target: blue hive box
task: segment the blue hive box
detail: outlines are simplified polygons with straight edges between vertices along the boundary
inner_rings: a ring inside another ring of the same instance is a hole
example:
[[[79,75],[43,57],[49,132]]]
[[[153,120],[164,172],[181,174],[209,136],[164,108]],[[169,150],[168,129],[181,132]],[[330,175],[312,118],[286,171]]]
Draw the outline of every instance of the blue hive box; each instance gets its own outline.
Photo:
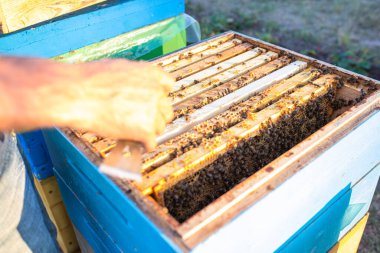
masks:
[[[86,147],[77,143],[62,130],[54,129],[45,130],[44,134],[54,165],[54,172],[56,176],[71,219],[96,252],[293,252],[327,252],[352,228],[363,218],[368,211],[380,175],[380,132],[379,91],[353,109],[349,111],[306,139],[216,200],[184,223],[172,225],[156,217],[160,215],[157,210],[144,207],[131,193],[131,189],[117,187],[115,183],[99,172],[97,164],[92,162],[91,151],[85,152]],[[232,33],[239,38],[273,50],[287,50],[246,36]],[[316,60],[288,51],[301,59],[315,64]],[[339,74],[356,75],[351,72],[336,68]],[[334,67],[325,63],[317,62],[330,68]],[[349,120],[354,114],[357,120]],[[205,42],[193,47],[204,46]],[[220,36],[230,36],[231,32]],[[366,77],[356,76],[369,81]]]

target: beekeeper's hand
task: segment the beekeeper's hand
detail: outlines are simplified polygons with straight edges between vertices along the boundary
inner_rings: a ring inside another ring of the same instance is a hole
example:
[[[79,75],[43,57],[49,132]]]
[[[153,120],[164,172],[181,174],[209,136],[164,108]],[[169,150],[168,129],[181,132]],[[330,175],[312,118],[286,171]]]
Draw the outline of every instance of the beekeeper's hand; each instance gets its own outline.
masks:
[[[152,150],[156,144],[155,142],[156,136],[164,130],[165,126],[174,116],[167,95],[173,84],[173,80],[161,70],[147,63],[122,60],[104,60],[90,63],[70,64],[55,63],[47,60],[12,58],[0,58],[0,104],[3,112],[0,112],[0,130],[14,129],[19,130],[56,126],[61,127],[68,127],[91,131],[108,137],[133,140],[143,142],[148,150]]]

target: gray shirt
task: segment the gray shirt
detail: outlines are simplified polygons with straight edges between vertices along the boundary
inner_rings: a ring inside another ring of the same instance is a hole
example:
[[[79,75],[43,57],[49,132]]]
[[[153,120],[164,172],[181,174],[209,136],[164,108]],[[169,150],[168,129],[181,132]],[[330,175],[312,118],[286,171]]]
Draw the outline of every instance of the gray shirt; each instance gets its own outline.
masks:
[[[16,137],[12,134],[0,134],[0,208],[0,253],[3,252],[11,253],[15,252],[59,252],[52,234],[49,230],[44,221],[44,215],[34,187],[30,178],[26,170],[25,165],[17,148],[17,144]]]

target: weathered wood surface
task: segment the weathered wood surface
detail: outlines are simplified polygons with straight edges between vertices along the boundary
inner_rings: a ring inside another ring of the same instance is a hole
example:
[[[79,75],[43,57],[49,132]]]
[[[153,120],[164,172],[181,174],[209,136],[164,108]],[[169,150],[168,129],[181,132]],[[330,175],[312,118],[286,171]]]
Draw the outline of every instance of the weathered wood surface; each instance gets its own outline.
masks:
[[[58,187],[57,181],[55,177],[50,177],[43,180],[39,180],[35,177],[33,177],[34,184],[37,190],[42,201],[46,211],[51,221],[53,222],[57,232],[56,239],[61,250],[65,253],[74,253],[79,251],[79,247],[77,239],[75,235],[73,227],[66,210],[64,205],[60,191]]]
[[[2,29],[4,33],[8,33],[57,17],[98,3],[105,2],[105,0],[0,0],[0,21],[2,24]]]

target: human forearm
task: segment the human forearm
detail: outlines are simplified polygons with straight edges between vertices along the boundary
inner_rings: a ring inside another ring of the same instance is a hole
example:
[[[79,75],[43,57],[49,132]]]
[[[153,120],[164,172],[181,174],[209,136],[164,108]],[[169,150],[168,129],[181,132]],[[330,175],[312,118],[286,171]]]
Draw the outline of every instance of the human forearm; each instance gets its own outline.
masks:
[[[173,113],[167,95],[173,85],[173,81],[171,77],[158,68],[143,62],[133,62],[125,60],[104,60],[96,62],[75,64],[66,64],[45,60],[18,58],[0,58],[0,125],[0,131],[12,129],[19,131],[53,126],[62,127],[78,128],[94,132],[104,136],[123,139],[128,139],[143,142],[148,150],[152,150],[155,145],[155,137],[164,130],[166,123],[172,119]]]
[[[59,83],[61,76],[68,83],[72,77],[76,76],[76,73],[70,73],[70,65],[62,66],[48,60],[20,58],[0,57],[0,104],[1,108],[0,115],[0,131],[15,129],[19,131],[56,125],[64,124],[62,117],[56,117],[59,111],[55,108],[60,101],[58,95],[63,92],[65,87],[64,83]],[[68,106],[66,102],[65,106]]]

